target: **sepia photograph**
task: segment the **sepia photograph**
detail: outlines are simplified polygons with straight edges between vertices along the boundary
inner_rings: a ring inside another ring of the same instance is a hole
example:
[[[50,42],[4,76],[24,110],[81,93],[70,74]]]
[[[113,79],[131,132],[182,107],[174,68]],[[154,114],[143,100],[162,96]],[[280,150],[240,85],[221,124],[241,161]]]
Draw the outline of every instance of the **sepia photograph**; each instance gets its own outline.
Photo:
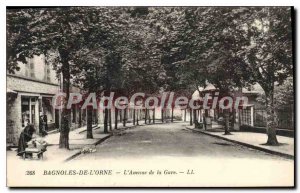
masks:
[[[107,6],[64,6],[24,7],[6,6],[6,187],[140,187],[255,188],[295,188],[295,131],[296,127],[295,86],[295,42],[295,11],[293,6]]]

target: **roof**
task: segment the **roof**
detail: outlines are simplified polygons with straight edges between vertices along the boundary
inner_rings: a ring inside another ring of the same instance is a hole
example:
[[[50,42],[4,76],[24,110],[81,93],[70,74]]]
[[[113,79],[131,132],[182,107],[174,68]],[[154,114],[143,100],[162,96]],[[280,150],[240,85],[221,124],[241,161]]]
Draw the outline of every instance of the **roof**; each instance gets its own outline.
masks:
[[[203,91],[213,91],[217,90],[215,86],[212,84],[208,84]]]
[[[253,95],[257,95],[260,93],[257,91],[242,91],[243,94]]]
[[[200,95],[198,90],[196,90],[192,95],[192,99],[195,100],[202,100],[202,97]]]

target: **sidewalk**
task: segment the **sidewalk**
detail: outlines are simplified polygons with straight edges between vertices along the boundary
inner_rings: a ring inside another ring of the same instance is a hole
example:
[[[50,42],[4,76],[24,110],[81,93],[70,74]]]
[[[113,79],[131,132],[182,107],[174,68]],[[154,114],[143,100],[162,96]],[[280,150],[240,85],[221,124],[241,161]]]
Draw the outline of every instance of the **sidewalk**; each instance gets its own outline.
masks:
[[[47,135],[43,139],[48,143],[47,150],[44,154],[43,162],[44,161],[61,162],[70,160],[75,157],[81,154],[83,148],[92,148],[105,140],[113,135],[120,133],[127,129],[134,127],[133,123],[128,123],[125,128],[120,122],[117,130],[112,130],[109,134],[104,134],[103,129],[103,124],[99,124],[98,126],[94,125],[93,128],[93,139],[86,139],[86,126],[73,130],[69,132],[69,146],[70,150],[62,149],[59,148],[59,141],[60,133],[58,132]],[[20,161],[22,159],[18,156],[16,156],[16,148],[12,148],[12,151],[7,151],[7,158],[13,163]],[[35,162],[36,160],[32,161]]]
[[[70,131],[69,134],[69,141],[70,149],[75,149],[85,145],[92,145],[100,139],[104,138],[110,135],[110,134],[99,133],[93,136],[95,138],[91,139],[86,139],[86,132],[82,132],[85,130],[86,130],[86,126]],[[59,132],[57,133],[50,134],[44,137],[44,140],[51,146],[55,145],[59,145],[60,132],[59,134]],[[98,125],[98,127],[93,127],[93,131],[98,130],[100,130]]]
[[[114,135],[122,135],[125,130],[133,128],[137,126],[132,123],[126,123],[126,125],[124,128],[123,123],[118,123],[118,130],[113,129],[110,131],[108,127],[109,133],[105,134],[103,130],[104,124],[93,125],[93,139],[86,139],[86,126],[73,130],[69,132],[69,144],[70,150],[63,150],[58,148],[60,134],[59,132],[47,135],[44,139],[49,145],[45,154],[44,158],[50,160],[54,160],[59,158],[60,161],[68,161],[81,154],[82,153],[82,149],[86,147],[91,148],[99,144],[108,138]],[[142,126],[145,125],[143,120],[141,120],[138,126]],[[114,124],[112,124],[112,128],[114,128]],[[161,123],[155,123],[158,124],[163,124]]]
[[[279,146],[272,146],[264,145],[267,141],[267,135],[262,133],[247,132],[235,131],[231,131],[232,135],[224,135],[224,130],[221,129],[216,126],[212,130],[196,129],[192,126],[186,126],[187,129],[215,137],[235,143],[249,147],[255,149],[276,155],[282,156],[287,158],[294,159],[294,138],[286,137],[277,135],[277,139],[280,144]]]

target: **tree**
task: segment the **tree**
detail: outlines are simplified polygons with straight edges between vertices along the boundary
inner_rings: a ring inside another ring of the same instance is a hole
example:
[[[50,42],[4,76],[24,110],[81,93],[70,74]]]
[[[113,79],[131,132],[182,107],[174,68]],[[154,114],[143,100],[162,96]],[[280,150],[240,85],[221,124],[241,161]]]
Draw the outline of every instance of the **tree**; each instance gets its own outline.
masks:
[[[236,52],[244,45],[249,45],[248,39],[242,36],[245,31],[241,28],[236,27],[232,21],[239,20],[249,13],[249,9],[231,8],[169,8],[164,20],[172,19],[172,26],[164,25],[163,29],[167,29],[167,38],[164,39],[163,56],[163,61],[167,74],[168,80],[167,84],[169,89],[186,95],[185,92],[193,93],[195,89],[198,90],[199,86],[205,86],[206,81],[216,84],[227,93],[232,88],[236,86],[243,85],[250,80],[246,73],[240,79],[241,73],[244,73],[243,68],[240,64],[243,64],[241,58],[236,56]],[[195,110],[194,115],[195,124],[197,115]]]
[[[85,16],[88,11],[79,7],[70,7],[66,8],[57,8],[27,9],[16,9],[8,10],[7,17],[8,22],[7,27],[8,39],[10,39],[8,46],[9,50],[8,59],[8,67],[9,71],[14,70],[18,70],[18,68],[14,61],[26,62],[26,57],[31,57],[35,55],[45,54],[46,56],[50,53],[57,53],[53,65],[58,74],[62,73],[62,91],[66,94],[65,101],[68,101],[70,90],[70,68],[72,68],[70,62],[72,59],[72,54],[79,49],[84,41],[84,37],[87,36],[87,30],[88,26],[86,20],[84,20]],[[64,101],[61,118],[61,125],[59,147],[69,149],[69,129],[70,113],[67,107],[67,103]]]
[[[251,23],[248,24],[248,30],[251,35],[251,45],[250,45],[244,49],[246,63],[251,74],[264,90],[266,97],[267,123],[267,131],[268,139],[266,144],[271,145],[279,145],[276,137],[277,117],[274,95],[274,85],[281,85],[289,77],[293,76],[292,42],[291,9],[290,7],[269,7],[267,8],[262,8],[258,9]]]
[[[99,16],[104,11],[104,18],[98,18],[97,14],[95,16],[91,21],[95,24],[91,29],[89,40],[91,45],[88,44],[85,48],[79,51],[76,56],[76,62],[78,67],[78,71],[74,71],[76,83],[85,89],[91,91],[96,92],[99,97],[108,97],[112,91],[118,96],[124,94],[123,87],[124,77],[123,68],[125,60],[124,61],[125,52],[128,46],[126,46],[128,37],[127,32],[128,25],[127,22],[129,16],[126,12],[127,8],[96,8],[96,13],[100,11]],[[111,111],[107,109],[104,109],[104,132],[108,133],[108,125],[111,130],[111,116],[110,118]],[[118,117],[118,111],[115,107],[115,117]],[[117,121],[115,124],[115,129],[117,129]]]
[[[31,57],[35,55],[45,54],[49,60],[51,60],[57,74],[62,74],[62,91],[66,94],[65,101],[68,101],[70,90],[70,80],[75,78],[76,72],[81,70],[81,65],[77,64],[76,58],[81,54],[77,54],[83,50],[90,50],[94,51],[95,48],[104,47],[108,48],[113,51],[112,47],[114,46],[113,42],[117,41],[113,32],[120,32],[119,24],[113,21],[123,22],[122,18],[123,12],[122,8],[88,7],[63,7],[59,8],[52,8],[20,9],[9,10],[7,16],[8,20],[7,24],[8,44],[8,72],[18,70],[16,61],[26,62],[26,57]],[[60,148],[69,148],[69,115],[70,113],[66,106],[68,104],[65,102],[63,107],[61,119],[60,144]],[[106,83],[106,90],[109,90],[109,83]]]
[[[268,132],[268,144],[274,145],[278,144],[276,137],[276,114],[274,100],[274,86],[282,84],[288,77],[292,77],[293,68],[292,61],[292,51],[291,8],[279,7],[262,8],[258,7],[211,8],[203,7],[166,7],[162,8],[152,7],[124,7],[120,8],[104,7],[65,7],[60,8],[18,9],[8,11],[7,34],[8,39],[7,48],[8,73],[18,69],[17,61],[26,62],[26,58],[34,55],[45,54],[52,62],[58,74],[62,73],[63,90],[66,94],[66,101],[69,97],[71,81],[85,91],[96,92],[99,97],[108,96],[112,90],[119,96],[131,96],[136,92],[144,91],[149,96],[156,96],[165,91],[172,91],[190,98],[192,93],[207,82],[214,84],[220,91],[220,95],[228,95],[232,90],[250,85],[258,82],[265,91],[268,116],[267,128]],[[68,148],[69,114],[65,102],[62,115],[62,125],[60,143],[60,148]],[[108,115],[109,111],[105,108],[104,132],[108,132]],[[228,133],[229,112],[225,111],[226,116],[225,133]],[[145,120],[150,117],[150,112],[145,108]],[[190,110],[190,115],[194,114],[194,121],[196,125],[197,113]],[[89,123],[88,135],[91,136],[91,128]],[[126,113],[124,113],[124,126],[126,123]],[[115,117],[119,116],[116,110]]]
[[[275,87],[274,90],[274,102],[275,108],[277,112],[281,110],[293,111],[292,105],[293,107],[294,103],[294,88],[293,79],[292,77],[288,77],[282,84]]]
[[[248,17],[252,12],[251,8],[242,8],[210,8],[203,10],[197,9],[195,14],[197,18],[201,17],[205,26],[201,28],[196,28],[198,34],[202,34],[197,38],[203,41],[202,48],[197,50],[199,56],[199,60],[205,64],[205,68],[204,72],[208,74],[205,78],[210,83],[216,86],[219,90],[220,96],[230,96],[230,93],[235,89],[253,83],[253,81],[249,75],[243,58],[238,55],[238,54],[242,47],[248,46],[250,43],[247,36],[245,36],[246,32],[243,26],[245,22],[244,19]],[[225,134],[230,134],[229,129],[229,109],[224,109],[225,121]],[[230,112],[234,113],[234,109],[232,107]],[[210,37],[209,40],[205,38]]]
[[[210,34],[209,37],[213,37],[208,43],[207,48],[209,48],[206,53],[210,68],[208,79],[211,83],[216,84],[218,88],[225,93],[235,87],[244,87],[255,82],[259,83],[265,92],[266,97],[267,119],[267,129],[268,139],[267,144],[272,145],[277,145],[276,132],[276,114],[274,102],[274,85],[283,83],[286,78],[292,76],[293,67],[292,60],[292,41],[291,18],[291,8],[280,7],[260,8],[233,8],[207,10],[208,12],[212,11],[209,18],[212,17],[219,22],[210,23],[208,29]],[[211,28],[218,29],[218,32],[214,32]]]

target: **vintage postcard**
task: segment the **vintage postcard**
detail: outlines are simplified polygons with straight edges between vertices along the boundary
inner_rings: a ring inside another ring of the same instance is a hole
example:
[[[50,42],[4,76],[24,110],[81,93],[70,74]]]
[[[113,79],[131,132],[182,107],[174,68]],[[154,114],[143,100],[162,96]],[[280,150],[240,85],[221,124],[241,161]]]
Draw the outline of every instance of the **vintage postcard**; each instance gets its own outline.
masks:
[[[294,7],[201,7],[159,6],[155,7],[113,6],[70,6],[66,7],[6,7],[6,121],[7,187],[265,187],[295,187],[295,94],[293,45]]]

